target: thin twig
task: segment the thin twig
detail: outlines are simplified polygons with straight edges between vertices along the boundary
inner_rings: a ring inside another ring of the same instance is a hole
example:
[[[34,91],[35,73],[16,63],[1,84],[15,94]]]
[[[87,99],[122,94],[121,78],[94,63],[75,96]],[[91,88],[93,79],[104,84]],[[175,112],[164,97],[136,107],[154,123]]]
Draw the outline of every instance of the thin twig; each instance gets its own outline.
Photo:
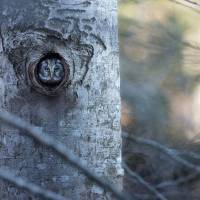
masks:
[[[146,188],[155,195],[158,199],[162,200],[166,200],[168,199],[164,196],[155,188],[149,183],[143,179],[140,175],[133,171],[128,167],[126,163],[123,162],[123,166],[125,170],[131,177],[136,178],[139,183]]]
[[[171,187],[178,186],[182,184],[184,184],[197,179],[199,178],[200,174],[199,172],[198,172],[191,174],[185,177],[182,177],[178,179],[173,181],[171,180],[172,181],[167,181],[159,183],[155,188],[158,189],[166,189],[166,187]]]
[[[28,123],[16,116],[11,114],[6,111],[1,111],[0,114],[0,120],[1,120],[6,123],[21,130],[22,130],[23,134],[28,135],[39,143],[44,145],[50,148],[51,149],[65,160],[70,162],[73,166],[80,170],[90,179],[106,190],[111,192],[117,199],[121,200],[125,200],[129,199],[129,197],[123,193],[112,184],[107,181],[104,180],[96,174],[91,170],[89,169],[81,162],[79,157],[75,156],[72,152],[67,149],[65,145],[59,142],[55,142],[55,140],[51,137],[47,135],[46,135],[40,130]]]
[[[183,165],[188,168],[197,172],[200,173],[200,167],[193,164],[184,159],[179,156],[178,155],[175,150],[169,148],[155,141],[148,139],[146,139],[138,137],[133,136],[126,133],[123,133],[123,137],[130,140],[131,141],[140,144],[146,145],[154,148],[162,152],[170,157],[177,162]]]
[[[176,150],[172,149],[169,148],[155,141],[148,139],[141,138],[137,137],[131,136],[124,132],[123,135],[123,137],[130,139],[130,141],[149,146],[161,151],[169,156],[179,163],[192,170],[195,171],[194,173],[189,175],[185,177],[182,177],[174,181],[166,181],[161,183],[156,186],[157,189],[161,189],[165,187],[177,186],[178,185],[184,184],[190,181],[192,181],[196,179],[200,176],[200,168],[197,166],[188,162],[188,161],[180,157],[182,155],[186,155],[194,159],[199,159],[199,155],[193,152],[180,152]]]
[[[194,152],[188,151],[180,151],[174,150],[175,153],[180,156],[186,156],[195,160],[200,160],[200,155]]]
[[[39,186],[25,180],[19,177],[17,177],[13,174],[10,172],[6,170],[1,168],[0,171],[0,178],[11,183],[15,185],[19,188],[24,189],[30,192],[35,195],[40,195],[42,197],[52,200],[67,200],[66,198],[60,195],[48,190],[44,189]]]
[[[186,0],[181,1],[179,0],[168,0],[172,2],[180,5],[188,8],[191,9],[197,13],[200,14],[199,9],[200,4],[196,4],[196,2],[190,2]]]
[[[188,3],[192,4],[196,6],[200,6],[200,4],[197,2],[190,0],[182,0]]]
[[[200,3],[190,0],[170,0],[176,2],[177,2],[181,4],[186,5],[183,3],[185,3],[191,6],[200,7]]]

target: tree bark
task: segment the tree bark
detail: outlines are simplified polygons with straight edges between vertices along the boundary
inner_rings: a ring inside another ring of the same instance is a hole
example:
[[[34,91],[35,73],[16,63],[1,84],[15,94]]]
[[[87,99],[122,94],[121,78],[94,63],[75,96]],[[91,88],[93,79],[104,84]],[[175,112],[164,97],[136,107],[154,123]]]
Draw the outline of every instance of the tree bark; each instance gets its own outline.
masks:
[[[119,76],[117,20],[117,0],[59,0],[9,0],[0,0],[0,21],[1,25],[0,34],[0,103],[2,108],[21,117],[53,137],[57,140],[62,142],[84,161],[86,165],[101,176],[109,179],[122,188],[121,150]],[[5,166],[17,175],[24,177],[36,184],[59,193],[71,199],[106,199],[106,192],[92,183],[79,171],[63,161],[47,148],[36,143],[32,139],[22,136],[15,128],[0,124],[0,166]],[[69,67],[69,75],[67,83],[54,95],[49,95],[36,86],[30,81],[29,68],[33,63],[50,52],[60,54],[66,61]],[[40,199],[40,197],[34,196],[3,181],[0,181],[0,199],[8,200],[25,199]]]

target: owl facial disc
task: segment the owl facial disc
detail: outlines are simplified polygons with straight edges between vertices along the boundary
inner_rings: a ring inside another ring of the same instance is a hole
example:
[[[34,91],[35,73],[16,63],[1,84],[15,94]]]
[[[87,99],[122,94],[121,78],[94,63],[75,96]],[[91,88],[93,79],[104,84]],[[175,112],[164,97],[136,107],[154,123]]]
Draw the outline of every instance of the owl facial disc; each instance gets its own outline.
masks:
[[[59,85],[62,81],[64,77],[64,67],[60,59],[58,58],[45,58],[45,59],[40,61],[38,64],[37,71],[37,75],[40,82],[45,85],[51,87]]]
[[[58,93],[61,89],[69,84],[69,77],[70,69],[68,64],[64,58],[57,53],[49,53],[45,55],[44,55],[34,62],[29,65],[28,70],[28,76],[29,80],[32,85],[32,87],[41,93],[52,96],[58,95]]]

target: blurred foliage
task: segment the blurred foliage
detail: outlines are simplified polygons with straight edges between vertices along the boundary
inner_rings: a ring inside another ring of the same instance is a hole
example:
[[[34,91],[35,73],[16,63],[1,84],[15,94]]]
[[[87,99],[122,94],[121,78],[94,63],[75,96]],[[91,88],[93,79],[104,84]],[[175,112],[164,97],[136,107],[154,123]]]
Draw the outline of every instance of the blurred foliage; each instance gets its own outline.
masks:
[[[200,54],[200,13],[180,4],[174,3],[168,0],[121,0],[119,4],[119,24],[120,46],[121,76],[122,118],[122,127],[127,133],[153,139],[171,147],[187,150],[192,150],[200,153],[199,141],[200,137]],[[170,180],[188,174],[187,170],[181,168],[168,160],[158,153],[140,146],[134,146],[124,141],[124,155],[129,165],[138,172],[143,173],[148,172],[145,178],[155,181]],[[193,185],[188,185],[178,190],[188,194],[183,199],[193,199],[189,191],[191,187],[197,188]],[[168,199],[182,199],[180,195]],[[195,195],[198,195],[200,191],[195,189]],[[126,179],[125,184],[130,182]]]
[[[188,139],[188,131],[191,127],[180,126],[181,120],[171,117],[171,111],[173,102],[174,94],[181,97],[190,98],[199,84],[200,70],[198,66],[198,53],[200,49],[197,44],[200,40],[198,34],[200,30],[198,27],[200,20],[193,20],[200,18],[199,14],[188,8],[171,2],[166,0],[147,0],[141,1],[124,0],[120,1],[119,18],[119,26],[121,57],[122,97],[129,107],[136,120],[134,122],[139,122],[135,126],[136,129],[142,125],[148,125],[148,132],[153,132],[154,136],[162,137],[164,140],[168,137],[178,137],[179,141],[184,137]],[[136,134],[143,134],[145,131],[135,131]],[[179,130],[182,134],[178,134]],[[192,134],[197,135],[197,132]],[[182,113],[175,113],[178,115]],[[190,118],[188,120],[190,125]],[[163,133],[159,135],[160,131]],[[192,133],[194,130],[190,130]],[[185,106],[188,107],[187,103]]]

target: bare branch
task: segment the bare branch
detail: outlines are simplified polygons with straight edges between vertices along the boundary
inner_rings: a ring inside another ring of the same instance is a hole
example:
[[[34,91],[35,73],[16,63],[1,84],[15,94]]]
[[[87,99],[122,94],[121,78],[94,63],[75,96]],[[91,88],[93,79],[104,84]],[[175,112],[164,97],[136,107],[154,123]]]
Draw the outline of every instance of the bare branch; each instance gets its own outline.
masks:
[[[32,193],[32,194],[39,195],[45,198],[52,200],[68,200],[65,197],[61,196],[60,195],[48,190],[46,190],[44,189],[39,186],[29,182],[19,177],[17,177],[13,174],[4,169],[0,168],[0,178],[11,183],[15,185],[19,188],[24,189]]]
[[[195,172],[185,177],[182,177],[176,180],[172,181],[166,181],[159,184],[154,188],[161,189],[163,189],[167,187],[171,187],[176,186],[187,183],[191,181],[197,180],[200,176],[200,168],[190,163],[186,160],[183,159],[179,156],[188,156],[193,159],[198,160],[200,159],[200,155],[196,153],[192,152],[184,151],[178,151],[173,149],[169,149],[169,148],[154,141],[147,139],[131,136],[124,132],[123,137],[131,139],[132,141],[140,144],[147,145],[161,151],[171,157],[176,161],[182,164],[190,169],[194,170]]]
[[[200,4],[197,2],[190,0],[182,0],[188,3],[192,4],[196,6],[200,6]]]
[[[131,136],[126,133],[123,133],[123,137],[130,140],[131,141],[140,144],[146,145],[154,148],[162,152],[170,157],[177,162],[181,164],[189,169],[193,170],[199,173],[200,173],[200,167],[197,166],[180,157],[175,150],[169,148],[155,141],[148,139],[141,138],[139,137],[135,137],[131,135]]]
[[[65,160],[70,162],[73,166],[80,170],[90,179],[106,190],[112,192],[115,197],[120,200],[125,200],[130,199],[128,196],[123,193],[111,183],[108,183],[110,182],[104,180],[96,174],[89,169],[81,162],[79,157],[75,156],[72,152],[67,149],[65,145],[59,142],[55,142],[55,140],[51,137],[47,135],[46,135],[40,130],[28,123],[16,116],[9,113],[5,111],[1,111],[0,114],[0,120],[1,120],[6,123],[23,131],[23,134],[27,135],[35,140],[39,143],[44,145],[53,150],[54,152]]]
[[[178,4],[182,6],[184,6],[191,9],[199,14],[200,12],[199,13],[200,4],[196,2],[189,0],[168,0],[174,3]]]
[[[195,160],[200,160],[200,155],[194,152],[188,151],[181,151],[173,150],[175,151],[177,155],[182,156],[187,156]]]
[[[166,200],[168,199],[164,196],[158,191],[149,183],[143,179],[140,175],[135,172],[134,172],[126,165],[127,164],[123,162],[123,166],[125,170],[131,177],[136,178],[138,182],[146,188],[155,195],[158,199],[162,200]]]
[[[195,180],[199,178],[200,174],[199,172],[197,172],[192,174],[191,174],[185,177],[182,177],[176,180],[172,181],[166,181],[161,183],[156,186],[157,189],[166,189],[166,187],[172,187],[187,183],[191,181]]]

